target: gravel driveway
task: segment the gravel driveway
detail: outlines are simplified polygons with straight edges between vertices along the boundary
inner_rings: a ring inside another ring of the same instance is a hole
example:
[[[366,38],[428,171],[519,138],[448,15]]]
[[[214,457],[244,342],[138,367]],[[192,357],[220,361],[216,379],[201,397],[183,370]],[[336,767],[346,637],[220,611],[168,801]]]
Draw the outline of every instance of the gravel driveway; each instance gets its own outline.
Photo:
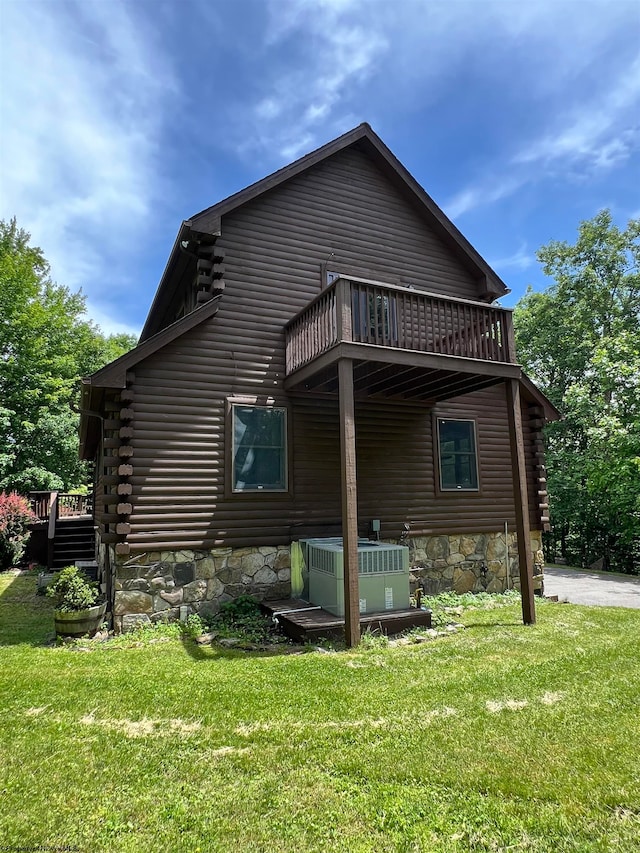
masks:
[[[558,600],[578,604],[626,607],[640,609],[640,578],[578,570],[544,566],[544,591],[547,596],[558,596]]]

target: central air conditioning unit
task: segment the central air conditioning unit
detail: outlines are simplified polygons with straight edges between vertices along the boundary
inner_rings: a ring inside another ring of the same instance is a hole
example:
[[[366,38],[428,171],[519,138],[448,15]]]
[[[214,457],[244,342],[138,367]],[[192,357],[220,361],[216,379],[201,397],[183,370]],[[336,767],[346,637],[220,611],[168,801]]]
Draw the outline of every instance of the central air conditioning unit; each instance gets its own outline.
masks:
[[[409,581],[409,549],[405,546],[393,545],[364,539],[358,541],[358,569],[360,614],[366,614],[405,609],[409,607],[410,600]],[[342,537],[325,539],[309,539],[300,541],[308,573],[309,601],[338,616],[344,617],[344,557]]]

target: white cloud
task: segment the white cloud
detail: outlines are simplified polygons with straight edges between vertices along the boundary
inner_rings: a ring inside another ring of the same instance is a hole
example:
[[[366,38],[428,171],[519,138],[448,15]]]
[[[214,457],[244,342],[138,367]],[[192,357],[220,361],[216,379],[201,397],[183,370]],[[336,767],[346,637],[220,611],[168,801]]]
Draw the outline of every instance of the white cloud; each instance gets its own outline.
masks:
[[[244,137],[239,149],[248,154],[258,149],[286,160],[292,159],[308,151],[334,134],[348,129],[353,118],[351,109],[347,106],[365,87],[382,62],[389,49],[389,42],[383,31],[372,28],[367,24],[366,5],[360,0],[319,0],[312,5],[304,0],[270,0],[267,6],[268,22],[265,38],[265,50],[273,53],[273,67],[264,84],[265,94],[252,106],[248,122],[240,120],[238,135]],[[309,47],[299,63],[282,60],[290,45],[309,41]],[[247,135],[247,124],[253,129]]]
[[[527,127],[520,127],[520,138],[496,152],[496,165],[487,169],[499,177],[482,179],[459,193],[449,204],[453,216],[509,195],[533,178],[534,166],[546,168],[563,156],[583,167],[606,170],[625,160],[638,143],[635,130],[621,125],[623,113],[637,103],[637,66],[624,68],[624,56],[615,47],[620,42],[633,45],[632,28],[638,29],[637,9],[632,2],[592,0],[532,0],[526,4],[499,0],[430,0],[429,4],[405,0],[390,4],[365,0],[268,0],[263,56],[265,72],[253,104],[238,110],[231,139],[248,158],[259,152],[272,160],[285,161],[308,151],[358,122],[366,119],[384,132],[379,116],[401,115],[409,122],[414,111],[423,115],[432,104],[435,111],[459,73],[472,74],[502,96],[529,101],[540,127],[532,143],[526,141]],[[545,127],[545,115],[566,117],[557,127]],[[500,108],[498,100],[487,107]]]
[[[504,269],[511,269],[524,270],[529,268],[534,265],[536,258],[527,248],[524,243],[516,252],[509,256],[489,261],[489,265],[494,269],[499,272]]]
[[[569,112],[568,121],[561,127],[537,140],[514,157],[514,163],[549,165],[557,161],[581,164],[586,167],[607,168],[628,157],[637,144],[640,133],[640,55],[613,83],[603,96],[588,99],[577,108]]]
[[[457,194],[442,207],[451,219],[455,219],[467,212],[479,206],[493,203],[511,195],[522,185],[522,181],[515,177],[494,177],[484,180],[480,184],[466,188]]]
[[[87,302],[87,318],[99,326],[102,332],[106,335],[123,333],[139,337],[141,331],[141,327],[132,325],[124,321],[118,317],[114,317],[112,311],[106,311],[88,299]]]
[[[128,6],[117,0],[107,2],[50,3],[33,1],[19,3],[5,2],[2,8],[4,37],[0,71],[2,81],[0,107],[2,126],[0,176],[3,217],[17,216],[20,225],[31,232],[34,243],[42,246],[56,280],[74,289],[82,285],[87,294],[107,286],[117,292],[118,280],[104,280],[104,269],[114,267],[118,255],[132,252],[136,238],[147,228],[150,209],[160,189],[155,176],[158,140],[164,105],[175,89],[173,79],[153,50],[153,39],[147,28],[142,40],[139,27]]]
[[[479,207],[491,204],[514,193],[526,185],[534,183],[548,176],[561,174],[571,180],[582,180],[591,178],[598,172],[612,169],[629,159],[640,147],[640,56],[615,79],[604,94],[582,98],[579,106],[563,111],[555,129],[530,142],[514,155],[505,157],[502,176],[498,181],[492,176],[483,177],[457,194],[444,207],[452,219]]]

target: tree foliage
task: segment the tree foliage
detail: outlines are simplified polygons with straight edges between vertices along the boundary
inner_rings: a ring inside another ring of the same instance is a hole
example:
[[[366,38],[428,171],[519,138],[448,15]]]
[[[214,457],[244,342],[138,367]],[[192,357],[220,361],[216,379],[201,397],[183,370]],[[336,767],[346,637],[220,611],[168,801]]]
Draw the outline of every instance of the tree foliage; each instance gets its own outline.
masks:
[[[85,299],[81,292],[73,293],[51,280],[48,265],[40,249],[30,245],[30,235],[18,227],[14,218],[11,222],[0,221],[0,488],[14,489],[23,494],[36,489],[68,489],[83,484],[87,473],[78,458],[78,420],[77,403],[80,377],[90,373],[135,345],[135,338],[125,335],[104,336],[94,324],[85,318]]]
[[[516,308],[514,316],[518,354],[523,365],[563,414],[563,420],[549,425],[546,430],[548,481],[554,531],[547,541],[551,549],[584,566],[601,559],[605,568],[640,573],[640,220],[631,220],[623,231],[614,225],[609,211],[601,211],[594,219],[580,223],[577,244],[553,241],[537,252],[545,273],[555,281],[544,293],[529,289]]]

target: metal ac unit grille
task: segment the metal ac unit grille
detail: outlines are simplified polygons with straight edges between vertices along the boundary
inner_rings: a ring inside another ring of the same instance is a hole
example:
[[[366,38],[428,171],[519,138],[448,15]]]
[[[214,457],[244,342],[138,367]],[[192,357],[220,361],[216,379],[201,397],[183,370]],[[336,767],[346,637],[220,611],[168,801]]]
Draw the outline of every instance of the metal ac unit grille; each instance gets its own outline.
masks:
[[[358,542],[358,574],[363,575],[369,575],[393,572],[403,573],[407,571],[406,549],[396,546],[392,546],[365,541]],[[332,539],[325,543],[317,542],[309,542],[307,556],[310,570],[322,572],[334,576],[342,576],[344,560],[341,540]]]
[[[401,572],[405,571],[403,560],[403,554],[401,550],[395,550],[387,549],[383,550],[365,549],[360,549],[358,555],[358,574],[373,574],[389,572]]]
[[[337,567],[337,559],[340,555],[334,552],[330,551],[314,546],[309,546],[309,557],[310,563],[314,570],[335,576]]]

